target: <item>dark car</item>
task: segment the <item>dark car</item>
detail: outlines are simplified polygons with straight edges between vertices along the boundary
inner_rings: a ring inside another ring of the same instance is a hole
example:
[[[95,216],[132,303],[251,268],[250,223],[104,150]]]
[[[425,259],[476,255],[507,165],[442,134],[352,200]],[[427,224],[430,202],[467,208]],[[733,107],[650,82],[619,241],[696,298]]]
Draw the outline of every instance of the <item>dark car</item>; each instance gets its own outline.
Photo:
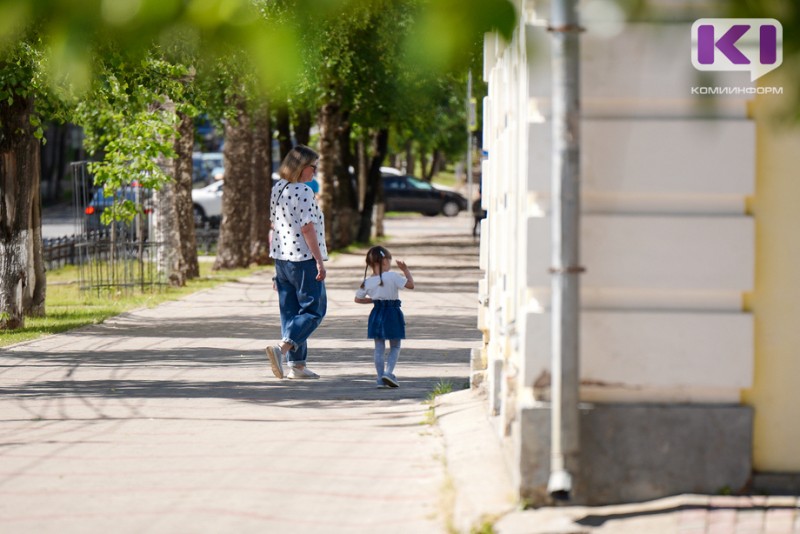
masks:
[[[383,178],[385,206],[386,211],[411,212],[417,212],[431,216],[441,213],[449,217],[456,216],[461,211],[467,209],[468,205],[466,198],[458,193],[437,186],[409,175],[399,175],[384,173]]]
[[[126,186],[112,193],[106,193],[102,187],[96,189],[90,202],[84,210],[84,227],[87,232],[109,229],[109,225],[102,224],[101,218],[104,211],[115,201],[128,200],[141,207],[141,211],[148,218],[144,221],[144,237],[146,238],[152,210],[152,190],[135,185]],[[123,232],[130,233],[134,236],[138,235],[137,229],[140,216],[136,216],[133,221],[127,223],[120,221],[116,223],[117,233]]]

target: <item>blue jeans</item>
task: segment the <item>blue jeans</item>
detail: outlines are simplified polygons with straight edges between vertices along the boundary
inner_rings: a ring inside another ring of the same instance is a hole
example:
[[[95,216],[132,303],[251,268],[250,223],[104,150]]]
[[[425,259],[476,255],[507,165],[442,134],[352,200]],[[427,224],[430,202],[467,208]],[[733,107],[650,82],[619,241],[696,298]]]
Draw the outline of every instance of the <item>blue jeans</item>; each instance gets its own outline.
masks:
[[[307,339],[320,324],[327,311],[327,299],[324,282],[316,281],[317,271],[315,259],[298,262],[275,260],[276,272],[275,281],[279,296],[282,341],[290,343],[294,348],[288,352],[287,358],[290,368],[297,364],[304,365],[307,359]]]

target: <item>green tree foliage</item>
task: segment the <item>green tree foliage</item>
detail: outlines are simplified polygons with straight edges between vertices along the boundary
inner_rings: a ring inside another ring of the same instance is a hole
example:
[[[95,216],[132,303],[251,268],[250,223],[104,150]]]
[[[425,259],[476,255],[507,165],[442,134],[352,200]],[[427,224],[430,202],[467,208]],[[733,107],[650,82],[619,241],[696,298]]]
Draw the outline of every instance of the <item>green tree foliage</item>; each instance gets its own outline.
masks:
[[[734,17],[771,18],[777,19],[783,27],[783,64],[779,68],[790,73],[786,75],[784,79],[790,79],[800,73],[800,3],[792,0],[730,0],[727,6],[730,16]],[[786,87],[789,102],[775,118],[781,121],[797,123],[800,119],[800,92],[795,87]]]
[[[313,116],[311,110],[335,103],[336,128],[331,131],[340,147],[347,147],[349,131],[385,130],[406,111],[405,104],[415,86],[406,83],[407,73],[415,70],[460,69],[469,62],[469,51],[487,30],[509,35],[515,23],[512,2],[505,0],[0,0],[0,103],[4,140],[22,137],[41,139],[43,121],[70,117],[85,127],[87,148],[98,157],[92,168],[97,183],[113,189],[135,180],[144,186],[157,188],[167,178],[154,161],[159,155],[171,155],[176,122],[173,107],[206,102],[220,119],[233,116],[225,103],[235,101],[238,118],[242,116],[241,98],[250,103],[265,98],[289,101],[296,118]],[[22,250],[19,239],[31,225],[38,226],[38,179],[31,178],[13,199],[4,188],[2,202],[28,214],[25,225],[8,226],[8,250]],[[36,153],[26,141],[10,148],[17,158]],[[124,203],[104,217],[129,218],[133,213]],[[16,268],[33,271],[20,253],[11,262]],[[210,92],[194,91],[208,75]],[[244,89],[232,99],[231,88]],[[3,301],[0,314],[7,314],[9,309]],[[34,155],[30,168],[39,165]],[[8,284],[8,295],[16,291]]]
[[[443,0],[427,1],[421,0],[413,2],[415,9],[413,16],[415,23],[406,39],[406,44],[410,61],[416,68],[438,74],[449,71],[465,71],[471,62],[476,45],[480,46],[484,33],[494,31],[509,40],[513,31],[516,15],[512,3],[505,0]]]
[[[729,16],[740,17],[774,18],[781,22],[784,29],[783,40],[784,60],[797,61],[800,53],[800,3],[790,0],[729,0],[726,6],[729,11]]]
[[[34,128],[33,133],[36,139],[43,140],[42,122],[47,118],[61,115],[61,110],[57,105],[57,100],[53,99],[49,93],[43,70],[43,47],[40,37],[32,32],[5,49],[4,53],[0,62],[0,106],[12,107],[16,99],[32,99],[34,103],[34,112],[30,117],[31,124]],[[3,129],[4,135],[9,134]]]
[[[37,27],[46,46],[48,80],[54,88],[69,85],[78,95],[92,89],[97,46],[104,47],[110,43],[132,56],[150,54],[153,44],[167,48],[177,41],[192,48],[197,58],[219,58],[230,46],[246,51],[254,73],[264,85],[277,84],[297,73],[293,51],[297,49],[295,36],[290,27],[275,24],[261,16],[253,0],[85,0],[77,1],[55,0],[0,0],[0,44],[12,44],[21,38],[26,28]]]
[[[173,145],[177,120],[174,109],[162,107],[166,100],[184,102],[185,84],[181,83],[189,74],[187,67],[170,63],[152,53],[148,56],[131,58],[117,51],[109,50],[100,56],[97,69],[98,73],[92,88],[74,109],[74,121],[84,128],[86,150],[99,158],[88,165],[96,185],[104,187],[106,191],[116,191],[136,183],[145,188],[158,189],[169,178],[158,164],[159,157],[174,157]],[[136,214],[136,205],[130,200],[120,198],[108,209],[103,212],[103,221],[106,225],[112,220],[130,221]]]
[[[423,72],[417,72],[409,81],[408,97],[402,102],[406,109],[394,124],[397,137],[395,143],[396,151],[409,147],[419,155],[431,154],[436,151],[449,158],[459,157],[465,149],[467,143],[466,122],[466,76],[454,74],[432,77]],[[407,171],[414,172],[414,168]]]
[[[479,53],[484,33],[493,29],[509,36],[515,20],[514,8],[506,0],[462,3],[448,0],[365,0],[322,4],[307,0],[286,0],[281,4],[305,15],[296,21],[298,35],[302,35],[304,71],[294,94],[302,95],[303,102],[315,102],[320,114],[323,189],[322,200],[326,217],[334,220],[329,229],[334,246],[348,244],[349,215],[342,212],[352,208],[354,197],[341,190],[350,187],[347,172],[350,137],[363,141],[373,148],[371,162],[361,162],[374,170],[367,181],[363,212],[370,216],[375,195],[379,195],[380,177],[378,168],[385,152],[382,131],[391,129],[416,144],[418,150],[451,154],[459,153],[467,143],[464,122],[464,86],[460,75]],[[362,216],[360,235],[368,233]]]

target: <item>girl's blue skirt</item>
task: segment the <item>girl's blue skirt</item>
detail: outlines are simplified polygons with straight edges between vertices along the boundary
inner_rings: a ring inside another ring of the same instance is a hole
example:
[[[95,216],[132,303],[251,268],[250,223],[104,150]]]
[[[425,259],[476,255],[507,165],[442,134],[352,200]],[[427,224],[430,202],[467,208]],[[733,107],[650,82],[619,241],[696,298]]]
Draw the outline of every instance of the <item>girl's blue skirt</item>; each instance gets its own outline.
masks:
[[[401,310],[401,300],[377,300],[373,302],[373,308],[370,314],[368,324],[368,338],[373,339],[405,339],[405,323],[404,316]]]

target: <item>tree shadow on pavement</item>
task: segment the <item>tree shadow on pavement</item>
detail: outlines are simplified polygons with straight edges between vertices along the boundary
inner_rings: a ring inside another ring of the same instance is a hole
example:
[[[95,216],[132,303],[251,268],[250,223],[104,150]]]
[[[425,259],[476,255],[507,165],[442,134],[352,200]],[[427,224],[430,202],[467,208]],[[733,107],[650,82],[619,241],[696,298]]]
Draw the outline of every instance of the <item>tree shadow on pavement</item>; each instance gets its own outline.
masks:
[[[405,314],[407,339],[403,341],[403,345],[412,340],[437,340],[442,342],[481,341],[482,333],[478,330],[475,317],[463,315],[447,315],[444,310],[441,315],[422,315],[409,312]],[[347,341],[362,341],[371,345],[372,341],[367,338],[367,321],[371,307],[363,305],[364,313],[359,317],[326,317],[320,327],[314,333],[311,339],[331,339]],[[438,343],[432,343],[431,348],[435,347]],[[470,351],[466,350],[467,358]]]
[[[265,353],[261,349],[256,352],[231,349],[209,348],[175,348],[171,349],[96,351],[51,353],[17,351],[12,355],[17,362],[0,365],[0,375],[4,369],[20,368],[27,366],[53,370],[59,366],[67,377],[71,368],[82,366],[93,368],[111,367],[121,371],[132,370],[143,366],[153,368],[170,368],[190,372],[194,369],[245,367],[255,367],[268,366]],[[401,350],[400,362],[415,365],[463,364],[469,360],[469,350],[461,348],[438,348],[414,349],[406,347]],[[310,366],[341,364],[363,366],[372,364],[372,347],[348,348],[311,349],[309,361]]]
[[[169,398],[195,398],[224,399],[266,404],[290,402],[292,406],[320,406],[339,401],[410,400],[424,401],[440,382],[450,382],[455,390],[468,386],[468,378],[462,374],[470,353],[464,349],[432,348],[422,349],[403,349],[396,373],[401,384],[399,388],[377,389],[371,348],[355,349],[343,348],[314,350],[309,365],[323,377],[319,380],[280,380],[273,377],[263,352],[214,349],[171,349],[102,351],[79,353],[46,354],[34,352],[15,352],[16,365],[6,365],[6,369],[28,367],[51,371],[46,375],[51,378],[55,369],[60,371],[59,379],[33,380],[0,386],[0,396],[7,399],[107,398],[112,399]],[[134,373],[147,377],[120,378],[116,376]],[[219,369],[210,376],[209,369]],[[116,377],[106,378],[112,372]]]
[[[765,512],[769,510],[796,510],[796,507],[787,505],[768,506],[762,505],[744,505],[738,506],[734,505],[726,506],[722,506],[694,504],[682,504],[656,509],[651,509],[619,513],[601,514],[593,514],[587,515],[580,519],[575,520],[575,524],[592,527],[602,527],[606,523],[612,521],[623,521],[627,519],[643,518],[653,516],[657,516],[686,511],[706,511],[713,514],[716,511],[740,511],[745,512],[756,511]],[[760,532],[759,529],[754,532]]]
[[[59,335],[73,340],[68,344],[72,347],[80,347],[85,344],[82,338],[88,337],[95,340],[106,336],[110,338],[159,338],[166,339],[183,338],[192,340],[213,339],[263,339],[264,346],[275,341],[280,335],[279,318],[275,315],[268,318],[249,315],[226,315],[210,319],[181,319],[155,320],[151,318],[124,317],[111,322],[69,332]],[[477,327],[475,317],[467,315],[449,314],[447,303],[442,301],[441,314],[418,314],[411,311],[406,313],[406,327],[408,339],[439,339],[451,341],[469,341],[481,339],[481,334]],[[366,336],[367,322],[371,306],[361,305],[362,313],[356,316],[327,316],[311,338],[312,344],[315,339],[334,339],[344,341],[369,341]],[[103,352],[116,353],[94,343],[95,347],[80,351],[71,351],[67,353],[72,358],[77,358],[76,353],[90,359]],[[33,359],[38,352],[16,349],[8,354],[14,358]],[[60,356],[49,353],[38,353],[43,360],[49,361]],[[179,350],[186,353],[209,350],[203,346]],[[162,349],[166,352],[176,349]]]
[[[424,401],[442,379],[436,375],[401,378],[399,388],[377,388],[373,376],[353,374],[324,377],[318,380],[280,380],[261,372],[260,378],[248,381],[145,380],[141,379],[47,380],[0,388],[0,395],[17,400],[78,398],[88,403],[93,399],[118,399],[122,400],[145,399],[221,399],[259,404],[287,404],[291,407],[304,408],[315,408],[336,407],[338,403],[348,403],[354,401],[394,401],[403,400]],[[453,380],[454,389],[463,389],[467,384],[466,380]]]

